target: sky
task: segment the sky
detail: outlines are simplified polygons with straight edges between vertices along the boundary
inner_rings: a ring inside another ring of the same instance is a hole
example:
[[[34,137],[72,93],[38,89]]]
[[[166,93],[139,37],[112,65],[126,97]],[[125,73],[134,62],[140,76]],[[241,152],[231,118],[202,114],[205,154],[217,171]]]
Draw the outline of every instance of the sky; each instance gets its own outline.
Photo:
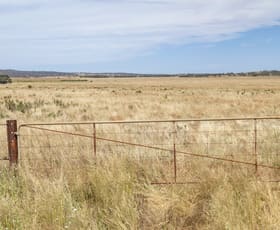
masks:
[[[0,0],[0,69],[40,70],[86,72],[123,72],[146,73],[177,73],[236,72],[266,70],[280,70],[280,0],[274,0]]]

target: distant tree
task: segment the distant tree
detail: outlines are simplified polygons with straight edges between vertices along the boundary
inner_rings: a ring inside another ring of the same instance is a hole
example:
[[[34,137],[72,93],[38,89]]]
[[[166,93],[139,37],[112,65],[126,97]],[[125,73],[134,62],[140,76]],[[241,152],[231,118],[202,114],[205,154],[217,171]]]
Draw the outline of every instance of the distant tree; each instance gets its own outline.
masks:
[[[4,84],[11,83],[12,82],[11,78],[7,75],[0,75],[0,84]]]

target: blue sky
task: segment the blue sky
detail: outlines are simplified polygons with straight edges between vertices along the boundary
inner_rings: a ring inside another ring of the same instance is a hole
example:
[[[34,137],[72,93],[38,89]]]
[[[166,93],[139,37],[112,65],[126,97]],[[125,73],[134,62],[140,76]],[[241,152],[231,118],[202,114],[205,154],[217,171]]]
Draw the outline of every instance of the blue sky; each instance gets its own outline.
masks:
[[[170,73],[206,72],[236,72],[269,69],[280,69],[280,0],[141,0],[17,0],[0,0],[0,69],[42,70],[100,72]]]

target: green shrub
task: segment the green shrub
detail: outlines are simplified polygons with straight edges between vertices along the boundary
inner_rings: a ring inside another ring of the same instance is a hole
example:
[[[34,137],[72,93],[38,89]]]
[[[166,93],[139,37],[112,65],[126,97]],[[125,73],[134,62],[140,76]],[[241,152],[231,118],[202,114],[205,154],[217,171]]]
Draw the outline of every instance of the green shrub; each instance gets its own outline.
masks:
[[[4,102],[6,109],[12,112],[17,111],[19,111],[23,113],[29,112],[32,108],[32,104],[29,102],[21,101],[17,100],[13,100],[10,95],[6,97],[4,97]]]
[[[12,82],[11,78],[7,75],[0,75],[0,84],[4,84],[11,83]]]

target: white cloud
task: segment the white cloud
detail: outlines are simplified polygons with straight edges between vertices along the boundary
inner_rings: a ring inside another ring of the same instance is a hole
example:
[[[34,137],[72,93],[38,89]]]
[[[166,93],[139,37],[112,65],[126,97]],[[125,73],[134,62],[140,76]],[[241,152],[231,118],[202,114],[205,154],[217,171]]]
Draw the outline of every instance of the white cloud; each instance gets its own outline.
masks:
[[[0,58],[0,63],[8,65],[13,62],[19,62],[24,64],[33,63],[37,65],[44,64],[65,64],[102,61],[136,56],[145,52],[154,50],[162,44],[182,44],[196,42],[213,42],[235,37],[238,33],[265,26],[278,25],[280,16],[280,0],[151,0],[39,0],[0,0],[0,52],[6,54]]]

